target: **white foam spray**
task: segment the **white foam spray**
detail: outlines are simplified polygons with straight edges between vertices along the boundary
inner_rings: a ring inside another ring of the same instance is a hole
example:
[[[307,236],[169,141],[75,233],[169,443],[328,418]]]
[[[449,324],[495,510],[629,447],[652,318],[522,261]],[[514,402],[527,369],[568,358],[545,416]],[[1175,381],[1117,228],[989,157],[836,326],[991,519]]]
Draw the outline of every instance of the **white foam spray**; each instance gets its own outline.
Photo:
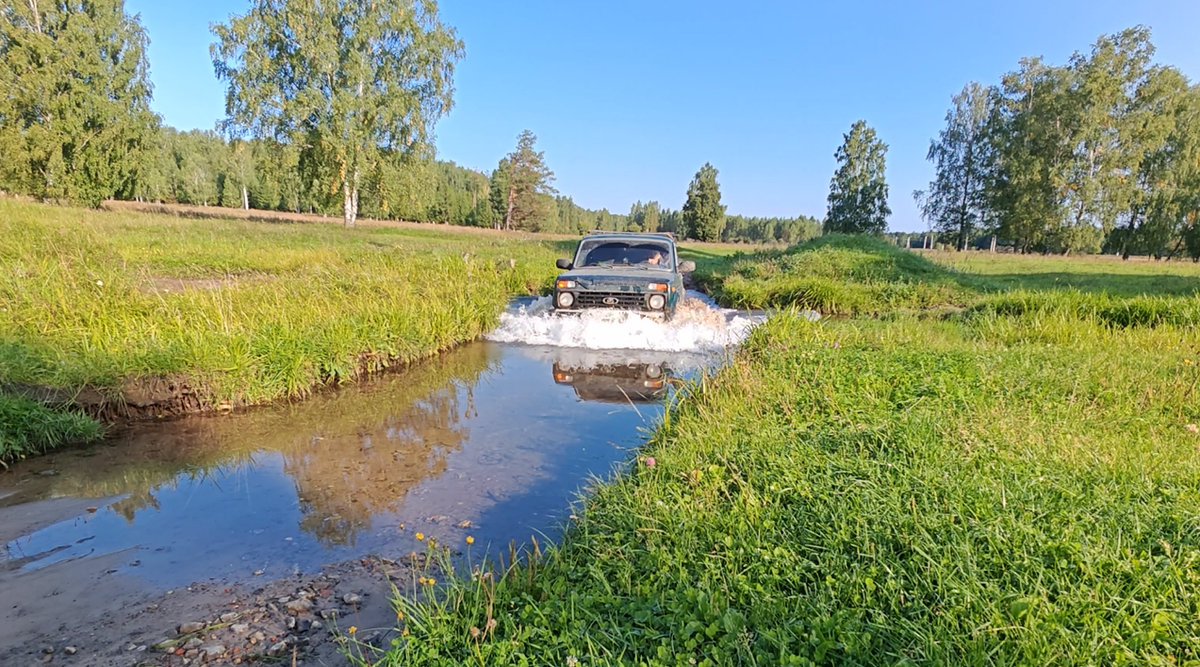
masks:
[[[765,320],[764,316],[716,307],[706,295],[688,291],[674,318],[668,322],[643,317],[635,313],[616,311],[593,311],[574,316],[554,316],[550,297],[544,297],[521,305],[514,310],[502,314],[499,327],[485,337],[493,341],[597,350],[630,349],[669,352],[715,352],[741,343],[755,326]]]

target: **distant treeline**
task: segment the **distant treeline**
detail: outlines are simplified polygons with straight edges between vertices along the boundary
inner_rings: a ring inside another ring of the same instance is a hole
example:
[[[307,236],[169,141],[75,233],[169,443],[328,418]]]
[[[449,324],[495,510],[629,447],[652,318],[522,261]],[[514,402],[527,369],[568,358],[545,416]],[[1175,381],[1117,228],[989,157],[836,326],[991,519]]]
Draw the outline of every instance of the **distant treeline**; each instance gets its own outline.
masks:
[[[1149,30],[1139,26],[1098,40],[1088,53],[1076,53],[1065,66],[1050,66],[1038,58],[1023,58],[1017,71],[1003,75],[999,85],[987,87],[971,82],[955,99],[939,138],[932,142],[928,157],[936,165],[936,177],[927,190],[913,193],[932,229],[952,245],[963,249],[993,235],[1021,252],[1146,254],[1158,258],[1177,256],[1200,258],[1200,88],[1175,68],[1154,63]]]
[[[0,190],[38,198],[96,206],[105,198],[344,215],[349,226],[356,216],[572,234],[594,229],[664,231],[734,242],[793,243],[819,234],[819,222],[809,217],[764,219],[727,216],[698,230],[687,230],[686,215],[652,202],[634,204],[627,214],[583,208],[548,185],[554,179],[529,131],[519,137],[517,147],[490,174],[435,159],[433,149],[421,140],[436,117],[449,108],[449,90],[398,102],[429,105],[429,114],[418,122],[403,117],[399,127],[356,126],[357,143],[345,141],[347,129],[329,126],[327,108],[318,104],[301,117],[278,117],[278,109],[251,109],[258,100],[288,95],[289,106],[318,99],[301,90],[271,88],[272,76],[251,76],[247,68],[264,64],[244,58],[262,30],[274,30],[278,16],[255,5],[248,14],[214,29],[218,41],[214,64],[221,79],[229,84],[227,132],[174,130],[152,113],[146,34],[137,16],[126,13],[123,0],[98,0],[87,3],[14,3],[0,10],[0,183]],[[416,51],[379,53],[378,75],[396,76],[386,63],[412,55],[430,71],[409,72],[413,82],[444,82],[461,50],[452,31],[428,15],[429,27],[412,33],[402,9],[372,6],[366,14],[347,4],[345,19],[363,31],[391,29]],[[326,20],[300,4],[288,7],[293,20]],[[350,34],[336,53],[354,53],[357,36]],[[398,89],[390,85],[373,92],[378,102]]]
[[[306,177],[300,151],[284,144],[259,140],[229,141],[213,131],[180,131],[162,126],[153,136],[154,145],[124,198],[156,202],[294,212],[339,214],[339,193],[323,191],[314,175]],[[368,180],[360,198],[360,209],[366,217],[482,227],[500,227],[505,217],[506,198],[492,193],[502,194],[503,166],[490,174],[441,160],[416,160],[397,156],[393,163],[384,162]],[[584,208],[565,195],[538,194],[547,201],[517,228],[535,232],[575,234],[590,230],[639,231],[667,231],[687,237],[682,212],[663,207],[657,202],[636,202],[626,214]],[[800,243],[820,234],[821,224],[815,217],[764,218],[727,215],[721,241],[751,243]]]

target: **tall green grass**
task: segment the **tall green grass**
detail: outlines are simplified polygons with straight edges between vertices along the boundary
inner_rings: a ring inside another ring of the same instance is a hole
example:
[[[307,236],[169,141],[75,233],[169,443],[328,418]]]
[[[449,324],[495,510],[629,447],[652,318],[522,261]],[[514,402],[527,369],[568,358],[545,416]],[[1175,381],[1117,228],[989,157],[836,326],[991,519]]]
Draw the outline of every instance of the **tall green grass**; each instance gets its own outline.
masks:
[[[0,394],[0,467],[4,467],[7,463],[43,453],[62,444],[71,442],[84,443],[98,440],[102,435],[102,429],[98,423],[84,415],[75,412],[55,410],[28,399]]]
[[[1050,291],[1015,290],[981,299],[968,310],[968,316],[994,315],[1031,320],[1051,318],[1066,321],[1096,322],[1119,327],[1148,327],[1167,325],[1186,328],[1200,325],[1200,296],[1169,297],[1144,295],[1131,297],[1115,297],[1105,293],[1087,293],[1076,290]]]
[[[0,380],[67,388],[90,386],[113,391],[143,376],[183,378],[207,401],[256,402],[306,394],[315,386],[349,380],[363,373],[411,361],[477,336],[492,326],[510,295],[542,291],[554,274],[555,245],[508,238],[392,228],[341,229],[322,225],[271,224],[230,220],[199,220],[140,214],[87,211],[0,200]]]
[[[733,307],[758,309],[797,306],[832,315],[872,314],[899,309],[923,309],[966,304],[970,294],[952,272],[916,254],[871,237],[829,235],[786,249],[735,255],[723,260],[713,259],[698,267],[696,278],[719,301]]]
[[[646,444],[634,468],[586,498],[561,545],[516,569],[464,576],[403,605],[407,635],[396,642],[383,665],[881,665],[1071,665],[1194,664],[1200,653],[1200,410],[1195,329],[1086,326],[1081,339],[1058,345],[1042,339],[1015,340],[972,319],[837,320],[820,324],[781,315],[756,332],[736,361],[675,408]]]

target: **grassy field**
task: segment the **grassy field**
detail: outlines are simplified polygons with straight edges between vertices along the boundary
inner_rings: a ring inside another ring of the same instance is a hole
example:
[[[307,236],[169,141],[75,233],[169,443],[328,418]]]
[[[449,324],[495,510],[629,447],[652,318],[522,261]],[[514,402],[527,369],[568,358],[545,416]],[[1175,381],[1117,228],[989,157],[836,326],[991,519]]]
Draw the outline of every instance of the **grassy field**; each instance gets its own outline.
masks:
[[[582,501],[561,544],[532,560],[462,574],[436,587],[417,581],[423,600],[400,599],[402,635],[380,665],[1196,665],[1200,659],[1200,343],[1188,290],[1146,294],[1117,270],[1081,261],[1079,272],[1106,276],[1091,290],[1054,286],[1033,278],[1007,286],[993,276],[1038,272],[1039,264],[1024,264],[974,274],[869,242],[833,238],[807,247],[831,257],[787,259],[806,250],[769,254],[778,264],[837,264],[825,275],[854,305],[839,310],[878,315],[811,322],[784,312],[758,330],[729,366],[700,384],[668,413],[629,469]],[[747,284],[756,273],[782,286],[788,271],[755,267],[744,256],[731,261]],[[1155,266],[1187,279],[1191,265]],[[906,284],[915,296],[896,297],[885,285]],[[955,304],[931,317],[913,306]],[[1053,261],[1044,272],[1067,272],[1076,264]],[[1148,305],[1184,316],[1142,316]]]
[[[1061,290],[1067,289],[1118,296],[1155,295],[1193,295],[1200,291],[1200,264],[1187,261],[1160,262],[1144,258],[1125,260],[1112,256],[1081,256],[1075,257],[999,254],[980,252],[961,253],[947,252],[925,252],[925,257],[958,273],[980,277],[994,289]]]
[[[271,223],[223,219],[200,219],[120,211],[90,211],[0,200],[0,377],[4,382],[75,390],[91,386],[116,397],[143,378],[168,378],[191,389],[205,405],[253,403],[308,394],[312,389],[424,357],[486,332],[512,294],[543,291],[555,273],[553,262],[571,243],[411,226],[371,226],[349,231],[335,225]]]

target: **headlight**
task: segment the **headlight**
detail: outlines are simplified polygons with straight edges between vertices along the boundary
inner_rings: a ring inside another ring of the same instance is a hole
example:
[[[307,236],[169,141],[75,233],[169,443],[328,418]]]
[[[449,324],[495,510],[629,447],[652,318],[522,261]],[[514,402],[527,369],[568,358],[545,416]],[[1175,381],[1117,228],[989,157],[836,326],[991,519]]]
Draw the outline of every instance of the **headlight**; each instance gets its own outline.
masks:
[[[668,284],[664,283],[652,283],[648,285],[648,290],[652,292],[664,292],[668,291]]]
[[[651,310],[661,310],[665,305],[665,296],[658,294],[650,296],[648,303]]]
[[[662,373],[660,366],[656,365],[651,365],[647,367],[645,372],[647,377],[655,379],[660,377]]]
[[[574,295],[569,292],[560,292],[557,298],[557,304],[559,308],[570,308],[574,303]]]
[[[576,282],[572,280],[558,280],[556,284],[558,289],[562,290],[567,289],[574,289],[576,286]]]

